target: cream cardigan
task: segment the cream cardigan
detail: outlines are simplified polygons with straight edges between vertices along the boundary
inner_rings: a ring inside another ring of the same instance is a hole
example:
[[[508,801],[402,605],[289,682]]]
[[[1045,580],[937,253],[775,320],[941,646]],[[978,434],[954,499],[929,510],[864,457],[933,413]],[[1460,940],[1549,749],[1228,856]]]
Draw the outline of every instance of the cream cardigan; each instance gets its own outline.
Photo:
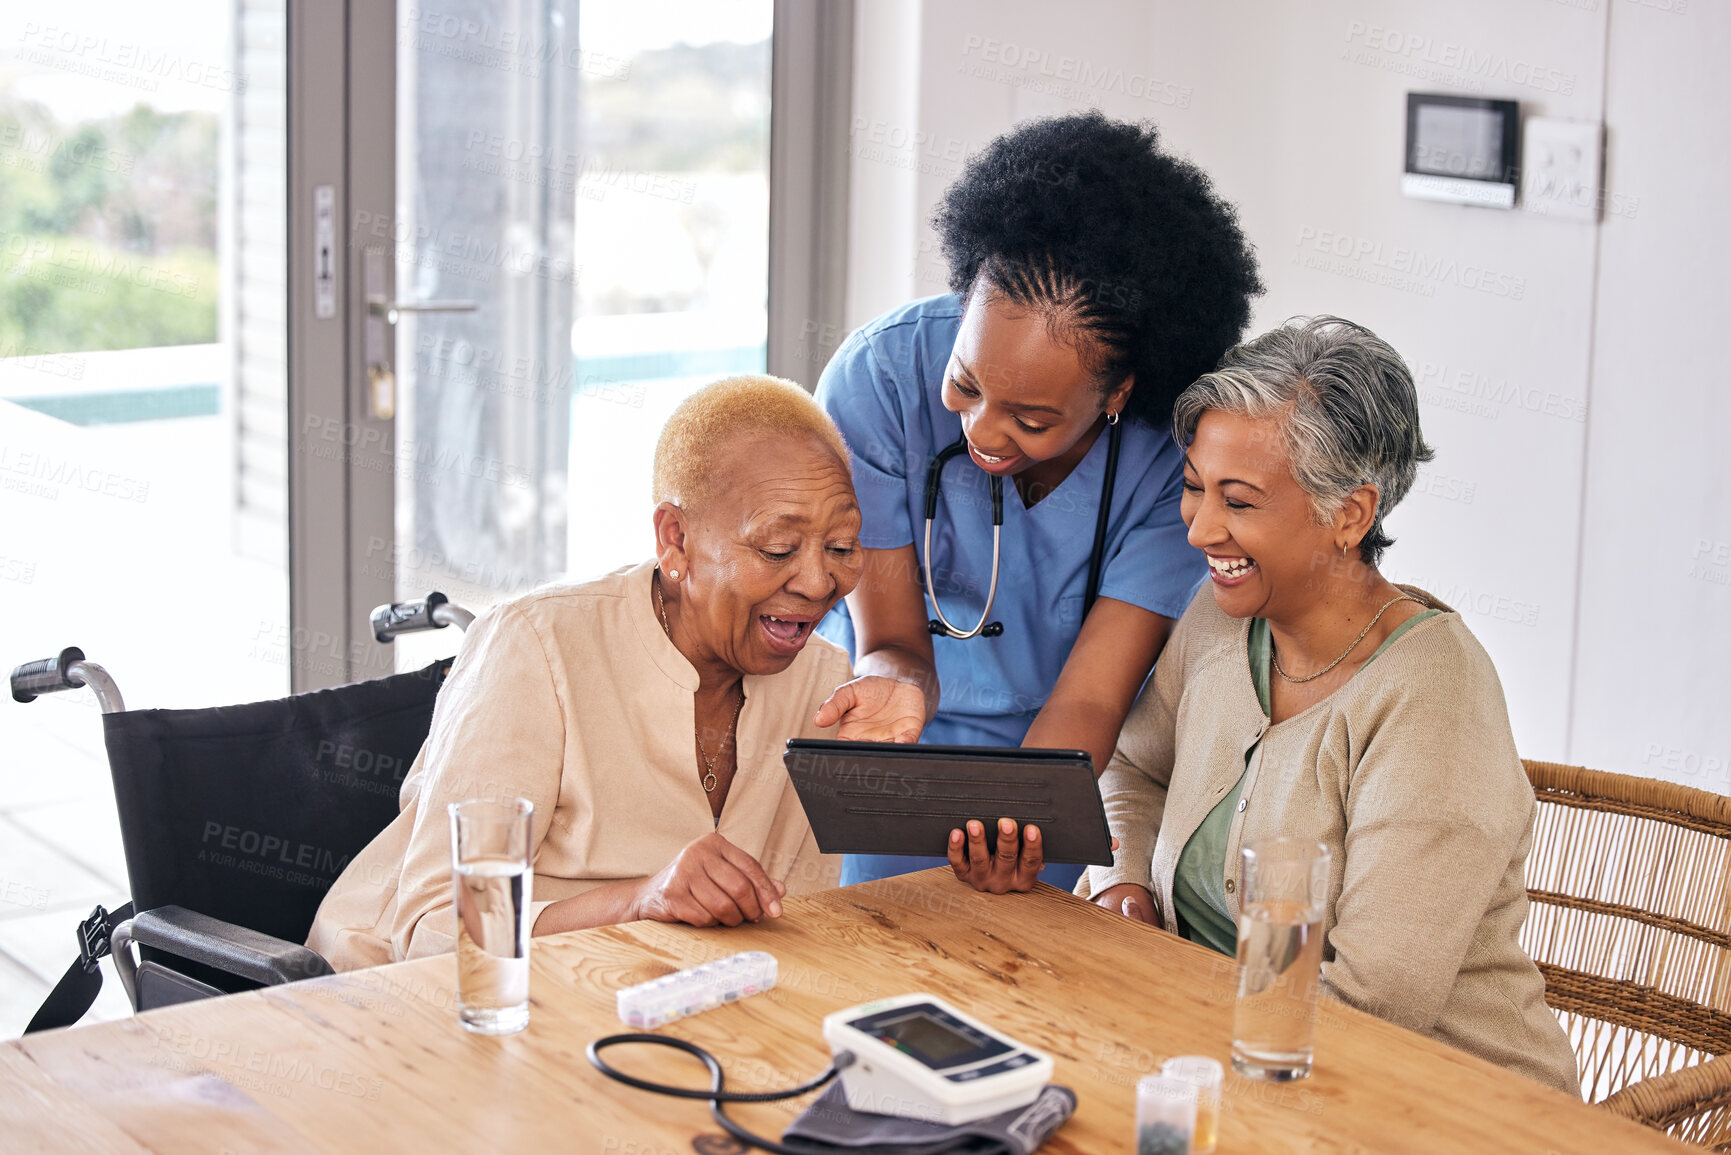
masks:
[[[1542,976],[1516,939],[1529,909],[1523,868],[1531,843],[1536,801],[1515,749],[1500,683],[1487,655],[1458,615],[1419,589],[1403,589],[1445,612],[1414,626],[1331,696],[1279,724],[1271,724],[1256,699],[1248,662],[1248,620],[1225,616],[1205,585],[1185,612],[1123,728],[1116,752],[1100,782],[1111,829],[1122,845],[1111,868],[1091,867],[1077,887],[1084,897],[1125,881],[1149,888],[1168,928],[1172,930],[1173,880],[1179,854],[1208,813],[1243,775],[1245,782],[1228,844],[1225,884],[1230,917],[1238,918],[1237,874],[1242,843],[1282,835],[1317,839],[1332,851],[1322,970],[1325,992],[1351,1005],[1578,1096],[1578,1072],[1569,1040],[1545,1002]]]
[[[717,830],[796,894],[838,885],[841,858],[820,853],[780,757],[787,738],[824,736],[811,722],[820,704],[852,674],[847,654],[822,637],[812,637],[788,669],[771,677],[747,676],[736,741],[737,770],[717,826],[695,769],[693,706],[699,675],[665,635],[653,608],[650,561],[587,583],[543,588],[493,609],[472,624],[436,705],[430,735],[400,789],[400,815],[350,862],[317,911],[308,942],[340,971],[454,950],[448,802],[473,797],[524,797],[534,803],[531,925],[547,905],[610,881],[645,877],[659,870],[693,839]]]

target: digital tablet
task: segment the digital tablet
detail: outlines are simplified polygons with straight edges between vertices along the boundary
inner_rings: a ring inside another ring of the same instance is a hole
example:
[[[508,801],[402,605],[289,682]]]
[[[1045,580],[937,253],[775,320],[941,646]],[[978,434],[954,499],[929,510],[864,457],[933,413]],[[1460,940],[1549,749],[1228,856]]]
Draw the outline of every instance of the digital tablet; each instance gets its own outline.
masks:
[[[974,818],[985,823],[988,845],[995,849],[998,819],[1005,817],[1041,828],[1046,863],[1112,865],[1110,835],[1089,754],[1075,750],[929,745],[792,738],[783,759],[822,852],[941,856],[946,853],[949,833]]]

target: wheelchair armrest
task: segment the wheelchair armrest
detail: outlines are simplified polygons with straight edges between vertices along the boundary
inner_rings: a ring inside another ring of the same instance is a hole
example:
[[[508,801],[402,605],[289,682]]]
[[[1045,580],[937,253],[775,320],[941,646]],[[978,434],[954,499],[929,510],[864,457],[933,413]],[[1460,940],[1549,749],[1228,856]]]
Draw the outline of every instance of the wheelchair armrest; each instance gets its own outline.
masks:
[[[175,955],[265,985],[276,985],[335,973],[325,958],[303,945],[287,941],[178,906],[166,906],[136,914],[129,922],[131,942],[168,951]]]

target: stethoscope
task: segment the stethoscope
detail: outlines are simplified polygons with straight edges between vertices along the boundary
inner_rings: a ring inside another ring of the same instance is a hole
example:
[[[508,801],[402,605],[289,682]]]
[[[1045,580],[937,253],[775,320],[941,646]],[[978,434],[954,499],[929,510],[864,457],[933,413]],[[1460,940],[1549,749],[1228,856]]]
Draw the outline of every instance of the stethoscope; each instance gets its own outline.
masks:
[[[964,631],[951,623],[944,615],[936,595],[931,562],[933,525],[940,490],[943,466],[951,459],[967,452],[967,441],[964,433],[957,441],[940,451],[929,465],[925,481],[925,522],[923,568],[926,590],[936,616],[928,621],[929,633],[961,640],[977,637],[999,637],[1003,632],[1002,622],[989,621],[999,581],[1001,532],[1003,517],[1003,484],[1001,476],[991,475],[990,482],[993,539],[991,575],[984,607],[979,619],[972,628]],[[1121,421],[1113,414],[1108,420],[1108,446],[1106,466],[1089,565],[1083,612],[1084,619],[1097,598],[1121,439]]]

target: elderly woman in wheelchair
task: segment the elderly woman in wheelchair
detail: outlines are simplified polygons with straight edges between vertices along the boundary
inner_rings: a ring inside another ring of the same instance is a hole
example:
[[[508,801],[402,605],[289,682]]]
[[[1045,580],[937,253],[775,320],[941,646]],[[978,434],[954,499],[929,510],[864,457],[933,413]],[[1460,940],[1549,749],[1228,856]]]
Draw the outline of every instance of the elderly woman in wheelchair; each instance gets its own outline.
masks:
[[[768,377],[733,377],[708,386],[679,406],[659,438],[654,461],[654,558],[592,581],[541,588],[495,608],[473,625],[439,696],[428,738],[401,789],[399,816],[352,860],[318,909],[308,942],[340,971],[454,950],[447,803],[473,797],[523,797],[534,803],[532,932],[542,934],[640,919],[727,926],[780,915],[783,896],[837,885],[840,859],[820,853],[779,757],[787,739],[836,732],[843,738],[913,741],[926,714],[923,693],[913,685],[875,677],[853,680],[846,653],[813,633],[813,627],[861,578],[860,521],[846,447],[825,413],[797,386]]]

